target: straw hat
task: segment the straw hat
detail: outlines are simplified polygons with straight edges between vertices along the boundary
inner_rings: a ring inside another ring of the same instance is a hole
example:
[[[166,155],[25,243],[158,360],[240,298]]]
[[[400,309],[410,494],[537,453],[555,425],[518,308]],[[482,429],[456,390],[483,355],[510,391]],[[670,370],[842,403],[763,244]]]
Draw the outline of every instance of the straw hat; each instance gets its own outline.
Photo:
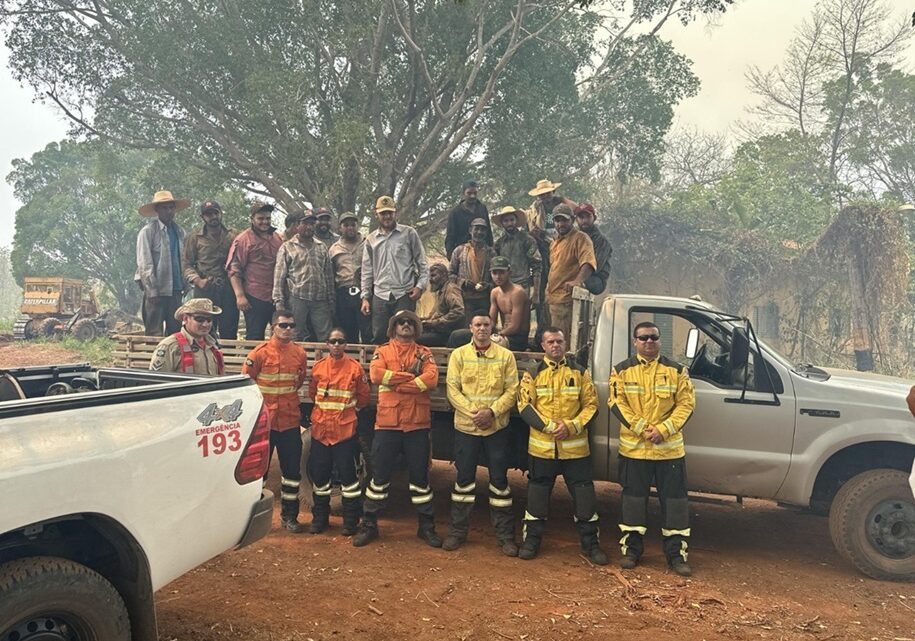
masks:
[[[389,319],[388,325],[387,336],[390,338],[394,338],[395,334],[394,330],[396,322],[401,319],[406,318],[410,320],[414,326],[414,339],[418,338],[422,332],[422,324],[418,316],[413,312],[409,310],[400,310]]]
[[[174,315],[175,319],[181,321],[184,314],[195,314],[218,315],[222,313],[222,309],[214,305],[210,299],[204,298],[195,298],[189,300],[178,308]]]
[[[501,227],[501,221],[503,216],[509,214],[514,214],[516,217],[516,222],[519,227],[527,224],[527,218],[525,210],[518,209],[512,206],[503,206],[498,212],[494,213],[491,217],[492,222]]]
[[[532,196],[536,196],[554,191],[560,187],[562,183],[560,182],[554,183],[547,179],[537,181],[537,186],[527,193]]]
[[[152,202],[146,204],[137,209],[140,215],[146,217],[156,217],[157,213],[155,209],[156,204],[173,203],[176,205],[176,212],[189,207],[191,203],[189,199],[175,199],[170,191],[163,190],[155,192]]]

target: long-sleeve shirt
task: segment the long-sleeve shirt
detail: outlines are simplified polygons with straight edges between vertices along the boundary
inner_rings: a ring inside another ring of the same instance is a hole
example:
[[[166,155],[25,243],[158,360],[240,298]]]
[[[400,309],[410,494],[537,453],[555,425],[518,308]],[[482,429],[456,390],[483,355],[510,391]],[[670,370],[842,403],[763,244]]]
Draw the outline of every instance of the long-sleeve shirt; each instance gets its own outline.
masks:
[[[311,415],[312,437],[328,447],[354,437],[357,423],[357,410],[369,404],[370,388],[365,374],[361,365],[347,355],[338,359],[328,356],[317,362],[312,370],[308,393],[314,404]]]
[[[438,386],[439,372],[430,349],[416,343],[393,340],[376,348],[370,364],[370,381],[379,386],[375,429],[399,430],[404,432],[431,428],[431,407],[430,390]]]
[[[596,265],[594,273],[586,279],[583,285],[593,294],[600,294],[605,291],[608,281],[611,268],[610,261],[612,254],[612,246],[607,238],[596,226],[592,226],[590,229],[582,231],[591,238],[596,260]]]
[[[685,457],[685,449],[681,430],[693,412],[695,405],[695,392],[686,367],[664,357],[648,361],[638,356],[634,356],[614,366],[610,373],[608,406],[620,422],[620,455],[638,459],[663,460]],[[656,445],[642,435],[649,425],[657,427],[664,439]]]
[[[183,276],[173,268],[177,260],[180,265],[180,255],[184,240],[185,233],[174,221],[170,226],[177,237],[178,255],[172,256],[173,241],[169,236],[169,228],[156,218],[147,223],[140,231],[137,238],[136,248],[137,270],[134,279],[139,282],[147,297],[169,296],[182,293]]]
[[[410,226],[397,224],[393,230],[389,233],[380,228],[369,233],[366,238],[363,252],[361,280],[361,298],[369,298],[373,295],[385,300],[389,300],[402,297],[414,287],[424,290],[428,284],[428,264],[424,248],[417,232]]]
[[[494,247],[495,253],[508,259],[511,266],[511,281],[524,287],[530,287],[541,280],[542,261],[536,241],[527,233],[522,230],[518,230],[512,234],[504,233],[495,243]]]
[[[217,281],[228,282],[226,267],[229,251],[238,233],[223,226],[218,236],[206,233],[206,226],[187,236],[185,240],[183,256],[183,274],[186,281],[193,285],[198,278],[205,278]]]
[[[477,436],[488,436],[508,425],[511,410],[515,406],[518,383],[518,372],[514,353],[492,342],[487,349],[480,351],[472,342],[455,349],[450,355],[447,371],[447,397],[455,412],[454,425],[457,430]],[[477,428],[472,421],[472,412],[484,408],[490,408],[495,416],[488,428]]]
[[[245,293],[257,299],[268,302],[272,300],[275,267],[277,254],[283,243],[282,237],[272,228],[268,235],[263,236],[255,232],[252,227],[238,234],[232,244],[226,266],[229,276],[236,276],[243,281]]]
[[[334,299],[334,279],[333,268],[326,245],[315,239],[305,243],[297,236],[281,245],[277,255],[272,295],[272,299],[277,308],[289,309],[288,301],[290,297],[310,301],[326,301]]]
[[[452,255],[449,269],[452,279],[460,288],[464,298],[465,306],[472,311],[479,307],[489,308],[489,297],[493,284],[490,269],[491,261],[495,256],[495,250],[486,244],[475,248],[471,241],[456,248]],[[474,287],[478,283],[483,283],[483,288],[478,290]]]
[[[487,207],[477,199],[472,205],[463,199],[448,215],[445,239],[446,254],[449,260],[456,248],[470,240],[470,223],[475,219],[480,218],[487,222],[486,245],[493,246],[493,235]]]
[[[422,320],[424,329],[429,329],[440,332],[449,332],[460,328],[465,323],[465,309],[462,295],[460,290],[454,283],[446,282],[440,289],[431,291],[435,301],[435,305],[429,317]]]
[[[361,283],[361,264],[364,248],[364,240],[360,234],[353,244],[341,238],[329,246],[329,253],[334,269],[336,287],[359,287]]]
[[[293,342],[283,343],[274,335],[270,340],[254,348],[248,355],[241,371],[256,382],[263,396],[265,405],[268,411],[268,423],[271,430],[280,431],[298,428],[301,422],[299,397],[297,391],[306,380],[307,358],[305,350],[299,345]]]

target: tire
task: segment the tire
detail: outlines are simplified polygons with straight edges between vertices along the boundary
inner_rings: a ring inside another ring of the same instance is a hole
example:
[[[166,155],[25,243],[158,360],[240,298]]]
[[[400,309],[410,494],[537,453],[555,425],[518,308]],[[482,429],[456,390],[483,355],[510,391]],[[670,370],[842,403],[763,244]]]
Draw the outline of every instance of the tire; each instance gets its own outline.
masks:
[[[89,568],[65,559],[53,557],[34,557],[12,561],[0,567],[0,639],[17,639],[27,641],[32,638],[67,641],[129,641],[131,637],[128,613],[122,599],[110,582]]]
[[[908,475],[902,471],[889,469],[877,469],[858,474],[844,484],[835,496],[829,515],[829,529],[834,546],[841,556],[866,575],[876,579],[902,581],[915,580],[915,501],[908,483]]]
[[[56,327],[60,324],[60,320],[55,317],[47,317],[38,324],[37,331],[37,335],[40,337],[53,337],[56,333]]]
[[[90,341],[94,339],[98,336],[98,329],[95,324],[95,321],[91,319],[85,318],[77,321],[72,327],[71,334],[77,339],[81,341]]]

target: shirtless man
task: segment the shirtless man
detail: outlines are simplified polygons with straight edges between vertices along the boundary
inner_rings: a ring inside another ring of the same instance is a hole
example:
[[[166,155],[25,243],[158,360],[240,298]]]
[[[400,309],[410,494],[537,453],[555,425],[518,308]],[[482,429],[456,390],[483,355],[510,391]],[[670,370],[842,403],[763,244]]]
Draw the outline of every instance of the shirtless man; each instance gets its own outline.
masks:
[[[531,311],[530,300],[526,288],[512,282],[511,275],[511,267],[508,259],[502,256],[496,256],[492,260],[490,269],[494,286],[490,296],[490,316],[494,324],[501,315],[501,328],[498,332],[498,337],[494,333],[491,339],[514,351],[523,351],[528,349]],[[497,338],[507,339],[507,345],[497,340]]]

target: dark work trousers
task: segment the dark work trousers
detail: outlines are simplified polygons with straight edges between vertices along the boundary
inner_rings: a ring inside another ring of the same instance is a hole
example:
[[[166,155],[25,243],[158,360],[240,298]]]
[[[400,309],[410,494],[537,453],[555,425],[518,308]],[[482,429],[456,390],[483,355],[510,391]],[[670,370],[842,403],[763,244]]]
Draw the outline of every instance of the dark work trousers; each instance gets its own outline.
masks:
[[[405,294],[399,298],[393,298],[389,300],[385,300],[375,296],[372,297],[371,308],[371,317],[373,338],[373,342],[378,345],[385,343],[389,340],[387,333],[389,320],[397,312],[403,310],[415,311],[415,302],[409,298],[408,294]]]
[[[349,342],[367,344],[372,343],[371,317],[361,314],[361,298],[358,288],[355,294],[350,293],[355,288],[345,287],[336,287],[334,323],[343,329]]]
[[[590,457],[571,459],[546,459],[530,456],[528,472],[529,478],[527,508],[524,517],[523,537],[526,542],[530,537],[538,548],[543,535],[545,522],[548,518],[550,497],[557,475],[562,475],[573,501],[574,519],[579,533],[582,550],[588,551],[598,543],[599,521],[596,509],[596,497],[592,474]]]
[[[662,515],[663,548],[668,561],[679,555],[686,562],[688,554],[688,540],[690,535],[686,478],[685,457],[668,460],[643,460],[619,456],[619,479],[622,486],[621,528],[622,536],[620,541],[622,554],[639,558],[644,550],[643,537],[647,530],[647,505],[650,488],[653,484],[657,489]]]
[[[210,333],[215,337],[227,340],[236,340],[238,336],[239,311],[237,307],[234,291],[227,280],[220,283],[201,289],[194,286],[193,297],[210,299],[214,305],[222,309],[222,313],[213,317],[214,321]]]
[[[421,521],[425,518],[431,520],[434,516],[432,488],[429,484],[430,429],[426,428],[404,432],[398,430],[382,429],[375,429],[372,448],[373,477],[365,491],[364,511],[366,523],[372,526],[377,525],[377,514],[385,508],[387,503],[391,476],[399,455],[403,454],[407,466],[411,501]]]
[[[452,331],[441,331],[428,329],[423,331],[421,336],[416,342],[423,345],[431,347],[445,347],[448,343],[449,337]]]
[[[142,319],[144,323],[146,336],[161,336],[170,335],[180,330],[182,324],[173,316],[182,303],[183,297],[181,293],[170,296],[163,296],[151,298],[144,294],[142,309]]]
[[[299,512],[299,500],[298,495],[301,477],[302,438],[300,428],[298,426],[283,431],[271,430],[270,435],[270,444],[269,459],[271,460],[275,448],[278,455],[281,472],[281,517],[285,520],[295,520]],[[266,473],[264,478],[266,482]]]
[[[272,316],[275,310],[273,303],[270,301],[266,301],[247,295],[250,306],[249,310],[243,312],[246,326],[245,331],[245,340],[264,340],[266,328],[271,324]]]
[[[326,445],[313,438],[307,466],[308,473],[312,480],[314,501],[312,511],[314,520],[326,523],[330,514],[331,482],[332,472],[335,468],[341,485],[344,520],[344,525],[356,528],[361,512],[361,489],[357,479],[356,460],[359,448],[356,436],[344,441],[330,445]]]
[[[489,476],[488,496],[492,523],[500,543],[514,541],[514,524],[512,508],[512,499],[507,476],[510,442],[508,426],[488,436],[475,436],[455,429],[454,436],[454,454],[457,473],[451,497],[451,524],[450,535],[466,540],[469,529],[470,515],[475,502],[476,476],[480,453],[485,453]]]
[[[333,326],[333,301],[312,301],[290,296],[287,302],[295,318],[297,336],[296,340],[308,342],[325,342]]]

